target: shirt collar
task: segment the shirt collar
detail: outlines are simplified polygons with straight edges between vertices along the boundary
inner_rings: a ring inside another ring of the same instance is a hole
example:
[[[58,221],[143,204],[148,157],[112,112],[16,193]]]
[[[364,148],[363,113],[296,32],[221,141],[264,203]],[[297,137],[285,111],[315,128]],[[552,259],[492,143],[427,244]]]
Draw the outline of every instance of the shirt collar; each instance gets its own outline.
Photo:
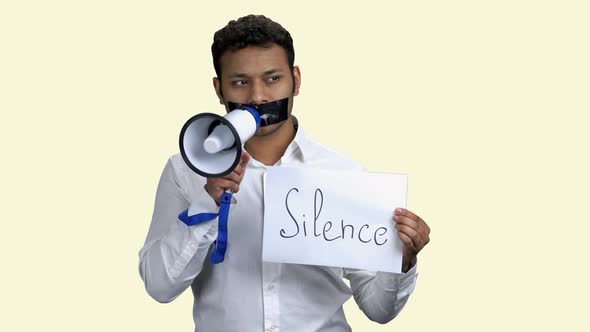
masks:
[[[304,133],[302,128],[299,125],[297,118],[293,116],[293,123],[296,130],[295,136],[289,144],[286,149],[283,155],[275,165],[276,166],[283,164],[283,163],[300,162],[302,163],[309,159],[313,152],[313,147],[311,143]],[[256,160],[252,160],[250,164],[254,167],[259,167],[266,168],[266,166],[260,162]]]
[[[294,138],[287,148],[284,154],[282,159],[286,161],[292,159],[296,159],[304,163],[309,156],[311,147],[310,147],[308,139],[305,135],[303,130],[299,124],[298,119],[293,115],[294,124],[296,131],[296,133]]]

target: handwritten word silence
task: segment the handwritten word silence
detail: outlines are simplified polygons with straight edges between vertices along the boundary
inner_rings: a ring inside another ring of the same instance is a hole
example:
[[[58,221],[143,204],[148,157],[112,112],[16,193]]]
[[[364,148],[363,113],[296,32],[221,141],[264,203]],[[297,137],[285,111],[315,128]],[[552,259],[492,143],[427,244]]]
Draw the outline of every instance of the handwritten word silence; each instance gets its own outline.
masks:
[[[360,242],[368,244],[372,242],[379,246],[384,245],[387,241],[387,235],[388,229],[381,226],[371,231],[369,224],[362,224],[355,234],[355,225],[346,224],[342,218],[338,227],[329,220],[324,222],[319,221],[323,206],[324,198],[323,192],[319,188],[315,190],[313,208],[314,208],[313,227],[313,236],[317,238],[321,237],[327,242],[346,239],[346,233],[350,233],[350,240],[358,239]],[[279,232],[281,237],[286,239],[301,236],[301,230],[303,237],[308,237],[308,232],[305,214],[302,214],[302,221],[298,221],[293,214],[289,204],[291,197],[299,194],[299,189],[294,187],[289,190],[285,197],[285,207],[293,222],[293,226],[287,230],[283,228]],[[320,231],[318,231],[318,222],[320,225]]]

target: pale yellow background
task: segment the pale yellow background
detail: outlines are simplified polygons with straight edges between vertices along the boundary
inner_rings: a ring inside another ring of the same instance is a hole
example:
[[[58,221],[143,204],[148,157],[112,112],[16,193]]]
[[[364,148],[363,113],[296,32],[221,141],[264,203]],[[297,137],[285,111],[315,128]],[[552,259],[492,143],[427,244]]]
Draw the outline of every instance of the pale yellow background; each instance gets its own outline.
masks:
[[[294,110],[307,134],[361,162],[371,171],[409,173],[409,206],[432,226],[432,241],[420,255],[418,286],[405,309],[397,319],[383,326],[370,322],[350,300],[346,305],[347,316],[355,331],[588,331],[588,292],[589,178],[590,5],[585,1],[454,1],[388,2],[360,1],[350,5],[339,2],[248,1],[199,4],[195,1],[110,0],[104,1],[2,1],[0,8],[0,74],[1,214],[0,265],[1,331],[192,331],[191,292],[167,305],[158,304],[145,293],[138,272],[138,253],[148,229],[157,182],[168,157],[177,152],[177,137],[184,120],[201,111],[223,112],[213,92],[210,47],[213,33],[229,20],[250,13],[263,13],[283,24],[293,35],[303,82]]]

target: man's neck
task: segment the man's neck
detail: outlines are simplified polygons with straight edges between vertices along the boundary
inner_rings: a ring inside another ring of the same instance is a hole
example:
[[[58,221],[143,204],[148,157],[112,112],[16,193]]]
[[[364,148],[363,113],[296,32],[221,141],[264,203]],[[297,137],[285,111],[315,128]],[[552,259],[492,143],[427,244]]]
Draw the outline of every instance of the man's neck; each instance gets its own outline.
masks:
[[[245,145],[245,148],[252,157],[257,160],[268,166],[274,165],[284,154],[287,148],[294,138],[296,133],[293,116],[290,116],[274,133],[264,136],[254,136],[247,141]]]

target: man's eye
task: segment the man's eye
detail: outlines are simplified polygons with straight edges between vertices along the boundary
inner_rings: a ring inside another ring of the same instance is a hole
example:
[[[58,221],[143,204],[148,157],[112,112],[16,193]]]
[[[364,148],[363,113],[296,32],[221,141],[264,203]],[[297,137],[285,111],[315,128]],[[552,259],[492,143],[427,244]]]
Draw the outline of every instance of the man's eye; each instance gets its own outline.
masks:
[[[267,78],[267,81],[271,83],[279,80],[281,77],[277,75],[273,76],[271,76]]]
[[[238,81],[233,81],[232,84],[236,86],[242,86],[247,84],[247,81],[245,80],[236,80]]]

